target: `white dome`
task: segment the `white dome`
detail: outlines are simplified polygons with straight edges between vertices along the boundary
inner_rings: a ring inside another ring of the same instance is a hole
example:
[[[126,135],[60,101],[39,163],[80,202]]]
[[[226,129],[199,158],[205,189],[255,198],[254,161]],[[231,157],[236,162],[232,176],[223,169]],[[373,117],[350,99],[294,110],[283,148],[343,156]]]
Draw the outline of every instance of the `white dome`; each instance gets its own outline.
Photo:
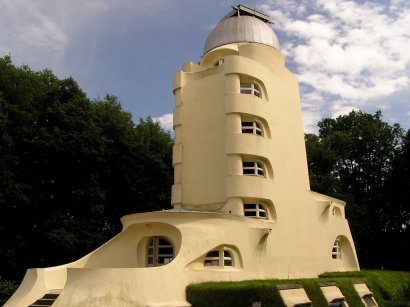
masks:
[[[241,16],[234,16],[221,20],[215,28],[210,33],[205,43],[204,54],[217,47],[227,44],[233,43],[250,42],[268,45],[279,50],[280,46],[278,39],[274,32],[267,23],[255,17],[243,15]]]

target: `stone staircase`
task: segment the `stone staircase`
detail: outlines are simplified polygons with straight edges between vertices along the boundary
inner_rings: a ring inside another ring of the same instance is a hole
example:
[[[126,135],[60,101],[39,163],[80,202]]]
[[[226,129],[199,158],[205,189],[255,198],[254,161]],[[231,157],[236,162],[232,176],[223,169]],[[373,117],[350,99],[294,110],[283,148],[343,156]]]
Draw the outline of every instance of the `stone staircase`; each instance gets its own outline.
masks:
[[[54,302],[58,297],[62,290],[60,289],[54,289],[56,290],[52,290],[48,293],[44,295],[44,296],[28,306],[29,307],[39,307],[52,306]]]

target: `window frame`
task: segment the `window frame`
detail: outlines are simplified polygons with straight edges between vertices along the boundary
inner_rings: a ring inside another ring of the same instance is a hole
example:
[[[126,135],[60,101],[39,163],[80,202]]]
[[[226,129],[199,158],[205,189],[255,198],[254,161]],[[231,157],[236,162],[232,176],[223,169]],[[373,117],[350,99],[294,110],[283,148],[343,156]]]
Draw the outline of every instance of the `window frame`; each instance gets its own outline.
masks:
[[[146,251],[146,259],[147,267],[153,267],[162,266],[170,263],[174,260],[175,256],[175,250],[174,246],[171,241],[167,238],[162,236],[153,236],[148,239]],[[161,249],[167,249],[172,247],[172,253],[167,253],[161,252]],[[169,244],[164,244],[159,240],[165,240]]]
[[[262,92],[261,88],[257,83],[253,82],[240,82],[240,93],[243,94],[247,94],[252,95],[257,97],[262,98]]]
[[[203,263],[204,267],[222,268],[229,267],[234,267],[234,258],[233,254],[231,250],[225,247],[219,247],[221,248],[214,249],[208,252],[206,255]]]
[[[263,137],[263,129],[261,124],[256,121],[241,121],[241,129],[243,134],[251,134]]]
[[[259,161],[242,161],[242,167],[243,175],[250,176],[266,177],[266,173],[265,168],[263,163]]]
[[[333,245],[332,250],[332,254],[331,252],[332,258],[332,259],[337,260],[343,259],[342,258],[342,249],[341,244],[339,239],[336,239]]]
[[[251,218],[267,220],[269,219],[268,214],[268,210],[266,206],[260,203],[244,203],[243,208],[244,212],[244,216],[247,217]],[[253,208],[247,208],[245,207],[249,206],[251,205],[256,206]]]

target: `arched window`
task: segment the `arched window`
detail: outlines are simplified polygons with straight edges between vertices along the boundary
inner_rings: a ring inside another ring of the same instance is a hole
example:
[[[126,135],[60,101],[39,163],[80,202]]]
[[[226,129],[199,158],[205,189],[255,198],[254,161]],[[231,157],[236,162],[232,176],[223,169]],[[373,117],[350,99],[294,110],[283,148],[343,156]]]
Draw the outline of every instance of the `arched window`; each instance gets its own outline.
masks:
[[[260,98],[262,97],[261,92],[261,90],[258,84],[254,83],[241,83],[240,86],[240,93],[244,94],[248,94],[256,96]]]
[[[258,123],[254,121],[243,121],[242,124],[242,133],[246,133],[262,136],[262,129],[259,123]]]
[[[242,162],[243,166],[243,174],[246,175],[262,176],[263,178],[265,175],[265,171],[263,166],[262,163],[255,161],[251,161],[253,162]]]
[[[233,259],[232,254],[228,249],[221,247],[221,248],[208,252],[205,258],[204,265],[205,266],[229,267],[233,267]]]
[[[147,253],[147,266],[152,267],[164,265],[169,263],[173,260],[174,256],[174,248],[172,244],[169,240],[164,237],[154,236],[148,240]]]
[[[260,219],[268,219],[267,210],[262,204],[256,203],[247,203],[245,204],[244,205],[244,216],[249,217]]]
[[[332,248],[332,259],[341,259],[341,245],[339,240],[337,238]]]

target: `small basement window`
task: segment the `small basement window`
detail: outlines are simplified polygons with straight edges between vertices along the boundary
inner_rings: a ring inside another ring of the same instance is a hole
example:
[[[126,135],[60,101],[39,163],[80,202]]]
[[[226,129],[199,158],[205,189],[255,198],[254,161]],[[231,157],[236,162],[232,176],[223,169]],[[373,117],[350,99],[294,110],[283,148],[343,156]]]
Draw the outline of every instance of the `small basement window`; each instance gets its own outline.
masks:
[[[253,162],[243,162],[243,174],[246,175],[251,175],[264,177],[265,175],[264,167],[263,167],[262,163],[255,161],[251,161]]]
[[[262,136],[262,129],[260,125],[260,124],[254,121],[245,121],[243,122],[242,123],[242,133],[246,133]]]
[[[343,300],[335,300],[331,302],[330,302],[328,306],[331,307],[345,307],[346,305],[345,306],[345,301]]]
[[[338,307],[342,307],[346,306],[345,303],[345,297],[337,286],[335,282],[329,282],[322,285],[321,284],[320,288],[327,301],[329,305],[327,306]]]
[[[279,291],[279,293],[283,300],[286,306],[307,306],[305,307],[312,306],[312,305],[311,301],[307,295],[304,289],[301,285],[293,284],[289,285],[278,285],[277,288]]]
[[[241,83],[240,86],[240,93],[244,94],[248,94],[256,96],[260,98],[262,97],[260,86],[255,83]]]
[[[233,265],[233,260],[232,253],[227,249],[222,247],[218,249],[210,251],[205,257],[204,266],[223,267],[232,267]]]
[[[378,306],[375,301],[372,295],[370,294],[365,296],[364,295],[363,299],[362,299],[365,304],[366,307],[374,307]]]
[[[360,297],[365,307],[371,307],[378,306],[378,305],[373,296],[372,292],[371,292],[366,284],[361,282],[359,282],[354,284],[354,287],[357,293]]]
[[[244,216],[249,217],[260,219],[268,219],[266,207],[261,204],[255,203],[246,203],[248,204],[244,204]]]

